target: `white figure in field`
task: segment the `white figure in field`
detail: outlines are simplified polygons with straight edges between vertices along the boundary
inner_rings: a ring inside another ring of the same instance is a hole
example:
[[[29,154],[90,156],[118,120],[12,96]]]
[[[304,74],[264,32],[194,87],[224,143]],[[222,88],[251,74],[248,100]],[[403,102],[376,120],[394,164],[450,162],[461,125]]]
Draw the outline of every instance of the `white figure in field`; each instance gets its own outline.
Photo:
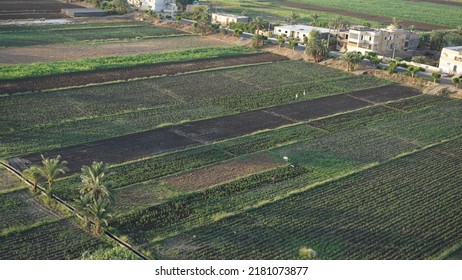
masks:
[[[286,163],[287,162],[289,161],[289,158],[286,156],[284,156],[283,159]]]
[[[298,94],[296,94],[295,97],[295,99],[298,99]]]
[[[306,90],[304,90],[303,95],[304,97],[306,94]]]

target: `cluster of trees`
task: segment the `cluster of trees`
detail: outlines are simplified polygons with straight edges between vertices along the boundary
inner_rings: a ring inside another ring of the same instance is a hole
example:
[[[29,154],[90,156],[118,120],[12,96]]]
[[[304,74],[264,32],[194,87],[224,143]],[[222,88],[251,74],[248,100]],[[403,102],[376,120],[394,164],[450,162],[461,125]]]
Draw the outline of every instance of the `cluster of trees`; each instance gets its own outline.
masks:
[[[75,201],[76,213],[83,218],[83,226],[87,229],[92,231],[96,235],[103,233],[103,227],[108,225],[108,222],[111,217],[111,207],[114,201],[112,192],[106,180],[109,174],[108,165],[102,162],[93,162],[92,166],[83,166],[81,169],[81,181],[80,198]],[[61,174],[65,174],[68,170],[66,161],[63,161],[59,155],[55,158],[46,158],[42,156],[42,164],[39,166],[34,165],[30,167],[23,172],[24,176],[32,182],[34,192],[37,192],[37,185],[40,179],[45,179],[47,183],[45,190],[48,202],[52,202],[53,184],[56,178]]]
[[[77,213],[81,215],[83,219],[84,228],[91,229],[93,221],[93,228],[92,230],[95,235],[99,235],[103,230],[103,226],[108,226],[108,222],[112,217],[111,212],[111,207],[114,200],[112,192],[106,181],[109,172],[108,165],[102,162],[93,162],[92,166],[83,166],[81,169],[81,181],[80,198],[75,201],[76,209]]]
[[[324,59],[328,57],[329,54],[328,41],[323,39],[321,41],[319,38],[319,32],[315,30],[312,30],[309,34],[309,36],[304,38],[304,43],[306,47],[305,51],[305,55],[306,54],[313,58],[315,62],[319,62]]]
[[[24,176],[32,183],[34,192],[38,192],[37,184],[41,178],[45,179],[48,182],[44,191],[48,199],[52,199],[53,189],[53,184],[56,178],[61,174],[65,174],[68,170],[66,161],[63,161],[59,155],[53,159],[45,158],[42,154],[42,165],[40,166],[34,165],[30,167],[23,172]]]
[[[431,50],[440,50],[444,47],[449,46],[458,46],[462,45],[462,25],[456,28],[456,29],[448,31],[446,30],[435,30],[429,33],[421,33],[419,39],[419,48],[426,47],[430,47]]]
[[[101,0],[86,0],[86,2],[93,3],[97,7],[102,9],[111,14],[124,14],[132,11],[132,9],[130,5],[127,0],[111,0],[107,1]]]
[[[210,8],[206,6],[204,7],[200,7],[195,9],[193,14],[192,19],[196,21],[192,26],[194,30],[194,32],[199,33],[203,36],[207,34],[213,30],[214,28],[211,23],[212,18],[209,9]]]
[[[232,22],[229,24],[229,28],[235,30],[240,30],[244,32],[255,34],[255,33],[259,34],[260,30],[265,30],[265,26],[269,26],[269,22],[268,21],[264,21],[262,17],[258,16],[254,18],[254,19],[247,23],[236,22]]]
[[[343,18],[344,17],[339,16],[330,21],[322,21],[320,20],[320,16],[318,14],[314,13],[314,14],[309,15],[310,22],[309,23],[310,25],[318,27],[323,27],[327,28],[328,27],[333,29],[338,30],[346,29],[350,27],[351,23]],[[289,17],[288,21],[289,21],[291,25],[293,25],[297,24],[301,17],[300,13],[292,12]],[[371,26],[369,25],[371,24],[366,22],[365,24]]]

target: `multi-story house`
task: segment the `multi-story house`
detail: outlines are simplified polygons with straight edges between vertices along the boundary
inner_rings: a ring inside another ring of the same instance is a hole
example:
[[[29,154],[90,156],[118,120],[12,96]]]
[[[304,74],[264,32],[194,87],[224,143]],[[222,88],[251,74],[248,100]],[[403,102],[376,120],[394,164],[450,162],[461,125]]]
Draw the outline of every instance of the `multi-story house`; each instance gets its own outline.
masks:
[[[458,75],[462,74],[462,46],[458,46],[456,47],[447,47],[442,49],[439,65],[439,69],[444,73]]]

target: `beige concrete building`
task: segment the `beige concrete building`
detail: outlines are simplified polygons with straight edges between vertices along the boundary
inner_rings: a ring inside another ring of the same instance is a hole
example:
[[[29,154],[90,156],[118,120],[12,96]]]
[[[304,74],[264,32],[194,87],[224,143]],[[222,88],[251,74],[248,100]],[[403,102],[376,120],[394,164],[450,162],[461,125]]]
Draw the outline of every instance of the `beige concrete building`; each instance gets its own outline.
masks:
[[[338,42],[339,43],[338,47],[343,51],[356,51],[365,54],[368,52],[375,52],[382,55],[391,56],[396,53],[411,52],[416,50],[419,42],[419,37],[417,33],[408,30],[400,29],[393,25],[391,25],[385,29],[375,29],[359,26],[351,28],[349,31],[344,31],[339,33]]]
[[[447,47],[442,49],[439,65],[439,69],[444,73],[458,75],[462,74],[462,46],[457,46],[459,47]]]
[[[305,37],[309,37],[309,33],[313,30],[319,31],[320,36],[318,36],[322,39],[327,39],[331,30],[326,28],[317,27],[305,25],[288,25],[286,26],[276,26],[274,29],[273,34],[277,36],[280,35],[284,35],[288,37],[297,39],[301,42],[303,42]]]
[[[151,10],[154,12],[158,13],[162,12],[167,13],[171,13],[171,12],[175,13],[179,10],[178,9],[176,5],[175,0],[128,0],[128,3],[140,9],[141,10]]]
[[[249,17],[247,16],[242,16],[230,14],[226,14],[212,13],[212,22],[221,24],[223,26],[228,26],[231,22],[235,22],[248,23],[249,21]]]

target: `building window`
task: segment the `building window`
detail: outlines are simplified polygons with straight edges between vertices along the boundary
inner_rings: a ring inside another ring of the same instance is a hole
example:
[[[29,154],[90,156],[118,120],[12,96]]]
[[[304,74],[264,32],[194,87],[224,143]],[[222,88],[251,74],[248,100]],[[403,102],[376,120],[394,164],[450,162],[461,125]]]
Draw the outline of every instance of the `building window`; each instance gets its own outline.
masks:
[[[371,35],[369,38],[369,41],[373,40],[372,39]]]
[[[363,40],[363,35],[361,35],[360,40]]]

